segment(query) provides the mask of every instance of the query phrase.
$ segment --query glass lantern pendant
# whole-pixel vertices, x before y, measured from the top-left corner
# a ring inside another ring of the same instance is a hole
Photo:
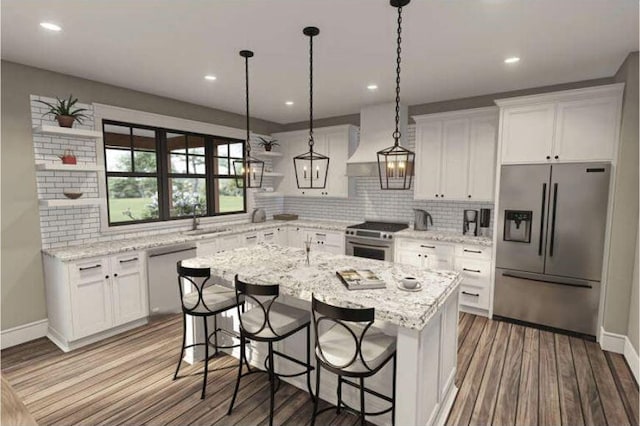
[[[303,34],[309,37],[309,61],[310,67],[309,80],[310,98],[309,139],[308,143],[309,147],[309,151],[303,154],[294,157],[294,169],[296,177],[296,181],[298,189],[324,189],[326,185],[329,163],[329,157],[321,154],[314,151],[313,120],[313,37],[319,35],[319,29],[315,27],[307,27],[303,29]]]
[[[408,4],[411,0],[390,0],[391,6],[396,7],[398,12],[397,45],[396,87],[395,130],[392,136],[394,140],[394,145],[390,147],[377,152],[378,167],[381,189],[386,190],[408,190],[411,188],[412,178],[414,174],[415,153],[399,145],[401,134],[399,130],[400,93],[401,37],[402,8]]]
[[[245,69],[246,81],[245,85],[246,93],[246,152],[243,159],[233,161],[233,165],[236,177],[236,185],[240,188],[261,188],[264,170],[264,161],[258,159],[251,156],[250,131],[249,96],[249,82],[248,59],[254,56],[254,52],[247,50],[243,50],[238,53],[245,59]]]

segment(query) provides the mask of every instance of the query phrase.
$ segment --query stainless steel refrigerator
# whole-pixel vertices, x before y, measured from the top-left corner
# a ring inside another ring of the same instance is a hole
[[[610,165],[606,163],[572,163],[548,165],[502,165],[500,185],[496,256],[494,315],[590,335],[596,335],[610,175]]]

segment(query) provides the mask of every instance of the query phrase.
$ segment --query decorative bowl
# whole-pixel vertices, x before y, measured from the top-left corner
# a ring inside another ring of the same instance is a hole
[[[64,196],[70,199],[77,199],[79,198],[84,194],[81,192],[63,191]]]

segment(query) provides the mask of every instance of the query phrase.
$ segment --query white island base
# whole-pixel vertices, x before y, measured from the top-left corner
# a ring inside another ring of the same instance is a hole
[[[282,281],[278,302],[309,310],[311,294],[343,300],[343,304],[367,303],[376,309],[376,316],[390,319],[376,321],[375,326],[389,335],[397,336],[396,411],[395,425],[399,426],[412,425],[444,425],[457,392],[455,381],[457,358],[458,289],[459,275],[443,271],[419,270],[414,267],[342,256],[321,254],[316,260],[316,266],[303,268],[296,264],[290,265],[288,271],[281,265],[277,269]],[[248,257],[260,255],[260,249],[249,251],[226,255],[222,253],[213,257],[190,259],[182,263],[191,267],[212,264],[212,279],[221,284],[229,285],[236,269],[241,271],[241,278],[255,276],[252,282],[269,281],[266,266],[260,271],[248,270],[238,263]],[[323,264],[332,269],[342,261],[360,264],[355,267],[372,269],[378,276],[386,276],[387,289],[347,291],[335,277],[335,272],[323,271]],[[306,360],[306,333],[304,329],[274,345],[275,349],[302,361]],[[365,386],[389,397],[392,391],[393,363],[389,362],[379,373],[365,380]],[[411,293],[399,291],[392,279],[400,273],[418,276],[427,288],[423,292]],[[336,403],[337,376],[323,368],[321,375],[320,398],[332,404]],[[247,351],[250,364],[262,370],[267,351],[266,344],[252,341]],[[197,341],[203,341],[202,320],[187,318],[187,344]],[[238,330],[237,312],[232,310],[218,316],[218,326],[228,330]],[[277,356],[275,360],[276,372],[289,374],[301,371],[301,367]],[[359,407],[359,393],[357,389],[343,384],[343,401],[353,407]],[[366,394],[366,410],[371,413],[389,408],[389,403]],[[281,379],[307,392],[306,375]],[[391,413],[380,416],[368,416],[366,420],[378,425],[391,425]],[[185,358],[187,362],[203,359],[203,347],[188,351]],[[319,279],[317,283],[311,279],[306,289],[296,278],[302,271]],[[311,363],[315,365],[313,327],[311,323]],[[234,266],[216,269],[213,265],[219,265],[233,259]],[[275,248],[269,246],[271,257],[276,264],[278,255],[273,253]],[[238,358],[240,353],[237,348],[227,352]],[[315,392],[315,372],[312,372],[312,388]],[[213,318],[209,318],[209,330],[213,330]],[[318,417],[318,424],[322,424],[322,417]],[[223,339],[227,345],[230,339]]]
[[[458,390],[455,384],[457,353],[458,291],[450,294],[445,302],[422,330],[411,329],[390,324],[376,322],[375,326],[382,329],[388,334],[397,336],[397,372],[396,425],[443,425],[446,420]],[[302,330],[275,345],[275,349],[301,360],[305,360],[306,332]],[[391,395],[392,361],[377,374],[365,380],[365,386],[387,395]],[[321,399],[336,404],[337,376],[323,368],[321,375]],[[247,351],[249,362],[254,367],[264,370],[264,361],[267,352],[266,345],[253,341]],[[356,389],[343,384],[343,400],[353,407],[359,407],[359,394]],[[275,356],[276,372],[290,373],[300,371],[300,367]],[[218,326],[228,329],[237,328],[237,316],[230,312],[218,317]],[[372,396],[366,395],[366,411],[379,411],[388,407],[388,403]],[[187,344],[193,341],[193,332],[202,333],[199,317],[195,322],[188,320]],[[306,375],[281,379],[307,392]],[[310,310],[310,304],[288,296],[281,296],[278,301]],[[376,425],[391,425],[391,413],[380,416],[371,416],[366,419]],[[191,363],[204,358],[203,350],[188,351],[184,361]],[[239,349],[224,351],[239,358]],[[312,375],[312,388],[315,392],[315,371]],[[315,366],[315,359],[312,346],[311,361]],[[209,328],[213,330],[213,319],[209,320]],[[311,341],[313,347],[313,327],[311,327]]]

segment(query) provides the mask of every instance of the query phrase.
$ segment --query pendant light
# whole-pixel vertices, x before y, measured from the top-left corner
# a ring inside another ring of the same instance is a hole
[[[415,156],[414,152],[400,146],[399,142],[401,135],[399,130],[400,92],[401,50],[401,38],[402,8],[408,4],[411,0],[390,0],[391,6],[397,8],[398,16],[397,21],[398,25],[397,32],[396,89],[395,126],[395,130],[392,136],[394,140],[394,145],[390,147],[377,152],[377,157],[381,189],[386,190],[407,190],[411,188],[412,179],[414,172]]]
[[[264,161],[251,157],[250,130],[249,97],[249,74],[248,59],[254,56],[254,52],[247,50],[243,50],[239,52],[241,57],[245,58],[245,72],[246,80],[245,84],[246,94],[246,154],[244,159],[232,161],[236,176],[236,183],[238,187],[253,188],[258,188],[262,187],[262,183],[264,168]]]
[[[296,176],[296,181],[298,189],[324,189],[326,186],[329,162],[329,157],[318,153],[314,151],[313,118],[313,37],[319,35],[319,29],[316,27],[307,27],[303,29],[303,34],[309,37],[309,88],[310,92],[309,101],[310,106],[309,111],[309,151],[303,154],[294,157],[294,169]]]

